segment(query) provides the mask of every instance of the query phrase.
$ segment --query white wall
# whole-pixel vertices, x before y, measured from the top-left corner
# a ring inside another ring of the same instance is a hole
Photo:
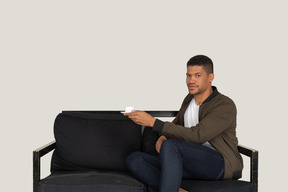
[[[284,188],[287,169],[287,156],[284,157],[286,141],[286,121],[287,97],[286,82],[288,33],[287,28],[287,1],[226,1],[222,0],[214,1],[151,1],[119,0],[87,1],[22,1],[0,1],[0,62],[1,118],[0,122],[1,132],[1,191],[32,191],[32,151],[37,148],[53,140],[53,123],[55,116],[63,110],[119,110],[130,104],[137,109],[155,110],[170,109],[177,110],[187,92],[185,84],[185,65],[188,59],[196,54],[205,54],[211,57],[215,65],[215,84],[221,92],[231,97],[238,106],[238,135],[240,143],[260,150],[259,179],[259,191],[261,192]],[[49,159],[45,161],[47,165],[44,173],[48,174]]]

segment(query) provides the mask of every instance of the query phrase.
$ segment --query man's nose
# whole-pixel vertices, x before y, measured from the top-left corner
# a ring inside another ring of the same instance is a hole
[[[195,77],[193,76],[192,75],[189,79],[190,84],[191,83],[195,83],[196,81]]]

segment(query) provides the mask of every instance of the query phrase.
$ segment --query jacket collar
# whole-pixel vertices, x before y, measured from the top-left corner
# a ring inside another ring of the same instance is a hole
[[[216,96],[219,94],[220,94],[215,86],[212,86],[213,93],[212,91],[212,93],[202,104],[208,103],[210,101]],[[188,94],[187,98],[184,100],[186,100],[185,104],[187,105],[187,108],[190,102],[194,97],[194,95],[192,95]]]
[[[184,100],[184,101],[179,112],[179,115],[182,117],[184,117],[184,115],[190,103],[194,96],[195,95],[188,94]],[[213,90],[212,94],[203,102],[201,106],[203,106],[203,104],[208,103],[210,101],[219,94],[220,94],[215,86],[212,86],[212,90]],[[184,118],[182,118],[180,122],[181,125],[184,125]]]
[[[216,87],[214,86],[212,86],[213,93],[212,91],[212,93],[202,104],[206,103],[210,101],[216,96],[219,94],[219,93]]]

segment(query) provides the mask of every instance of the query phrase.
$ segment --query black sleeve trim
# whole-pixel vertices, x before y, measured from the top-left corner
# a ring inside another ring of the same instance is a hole
[[[161,133],[164,126],[164,122],[158,119],[156,119],[156,120],[153,127],[153,131],[155,131]]]

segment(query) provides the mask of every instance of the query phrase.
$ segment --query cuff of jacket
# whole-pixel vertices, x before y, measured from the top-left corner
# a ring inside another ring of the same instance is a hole
[[[153,127],[153,131],[155,131],[161,133],[164,126],[164,122],[158,119],[156,119],[156,120]]]

